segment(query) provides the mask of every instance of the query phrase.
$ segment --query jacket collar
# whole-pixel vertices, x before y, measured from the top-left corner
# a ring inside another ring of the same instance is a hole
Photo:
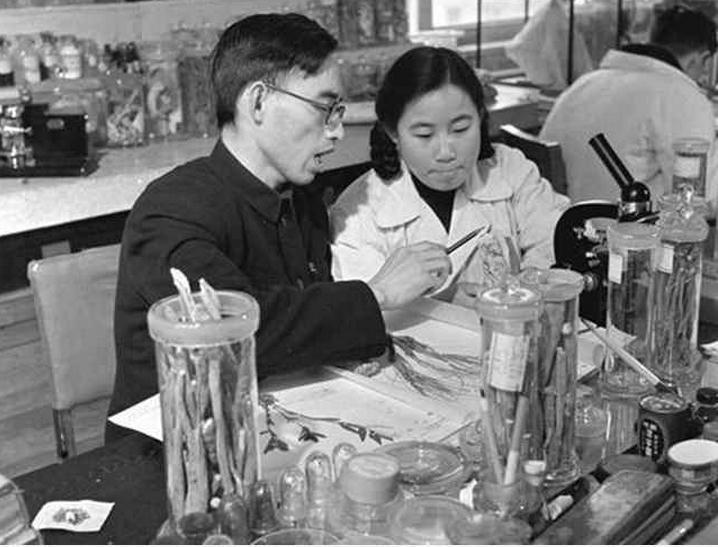
[[[260,214],[275,223],[279,221],[281,210],[282,198],[291,197],[291,186],[281,194],[270,188],[243,166],[240,162],[227,148],[220,138],[213,149],[210,155],[211,160],[210,165],[219,176],[222,182],[238,194],[246,201]]]
[[[390,228],[406,224],[425,214],[427,206],[416,189],[406,165],[402,162],[401,174],[399,178],[389,182],[378,180],[387,188],[378,203],[375,212],[378,225],[383,228]],[[488,202],[504,200],[509,198],[512,192],[507,182],[495,174],[497,170],[491,168],[496,165],[496,156],[478,162],[473,171],[469,183],[458,189],[457,194],[461,193],[469,200],[473,201]],[[372,171],[372,176],[377,177],[376,173]]]
[[[678,78],[697,88],[697,83],[681,70],[661,59],[641,53],[634,53],[625,51],[613,50],[607,52],[600,64],[599,68],[604,69],[613,69],[655,73],[659,73]]]

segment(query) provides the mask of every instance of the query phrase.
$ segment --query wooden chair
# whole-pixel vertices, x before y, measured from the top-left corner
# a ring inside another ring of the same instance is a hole
[[[100,404],[101,412],[94,411],[93,419],[100,415],[103,421],[91,424],[93,432],[103,436],[109,401],[113,390],[116,364],[113,328],[114,303],[119,261],[119,244],[88,249],[76,253],[59,255],[29,262],[27,270],[28,278],[32,289],[42,346],[51,371],[53,394],[52,406],[58,456],[63,459],[77,455],[73,411]]]
[[[556,191],[566,195],[567,189],[567,179],[565,165],[561,153],[560,145],[556,142],[542,141],[537,137],[512,125],[507,124],[499,127],[499,141],[509,146],[517,148],[523,152],[525,156],[536,164],[542,176],[550,182]]]

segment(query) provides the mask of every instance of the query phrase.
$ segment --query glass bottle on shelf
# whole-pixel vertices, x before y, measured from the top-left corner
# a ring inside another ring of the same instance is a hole
[[[655,266],[658,244],[658,228],[642,223],[626,222],[608,226],[607,235],[609,251],[608,274],[608,297],[606,326],[607,336],[643,364],[650,363],[650,342],[653,296],[653,270]],[[608,347],[601,376],[602,391],[606,395],[631,398],[647,393],[651,388],[650,384],[619,356]]]
[[[216,116],[213,98],[209,83],[209,57],[211,50],[211,45],[202,40],[196,40],[183,44],[178,64],[178,76],[181,90],[182,118],[185,131],[188,135],[208,137],[216,133]]]
[[[176,46],[173,42],[165,41],[143,42],[140,47],[144,64],[147,112],[147,135],[150,140],[166,138],[171,135],[178,133],[182,120],[181,95],[178,76],[177,59],[178,51]]]
[[[64,35],[60,38],[58,50],[63,69],[62,72],[62,77],[66,79],[78,79],[82,77],[82,71],[83,67],[82,54],[74,36],[70,35]]]
[[[356,0],[338,0],[339,28],[339,39],[343,48],[348,49],[356,48],[359,43],[358,32],[358,21],[357,4]]]
[[[9,48],[5,39],[1,37],[0,42],[0,87],[4,87],[13,86],[15,82],[15,76],[14,78],[12,57]]]
[[[374,0],[353,0],[356,2],[357,32],[357,42],[359,46],[364,46],[373,44],[376,40],[376,27],[374,5]]]
[[[40,62],[39,55],[32,37],[28,36],[21,36],[19,39],[18,48],[16,53],[18,61],[17,63],[18,71],[15,76],[16,83],[21,84],[33,84],[41,82]]]

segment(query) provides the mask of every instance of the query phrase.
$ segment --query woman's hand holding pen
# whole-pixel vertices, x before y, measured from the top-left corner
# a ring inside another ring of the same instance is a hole
[[[429,242],[421,242],[400,248],[390,255],[378,272],[368,283],[374,293],[380,308],[385,310],[399,308],[407,304],[416,298],[443,285],[451,271],[451,265],[446,250],[443,246]]]

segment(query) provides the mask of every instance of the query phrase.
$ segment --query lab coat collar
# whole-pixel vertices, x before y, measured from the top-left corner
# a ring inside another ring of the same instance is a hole
[[[681,70],[671,65],[664,61],[645,55],[616,50],[613,49],[608,51],[602,60],[599,66],[600,69],[612,69],[660,73],[672,76],[678,78],[695,87],[698,88],[697,83]]]
[[[377,224],[382,228],[387,229],[407,224],[424,214],[427,206],[416,189],[406,165],[402,163],[402,170],[399,178],[390,182],[381,181],[387,187],[387,191],[378,204],[376,211]],[[498,171],[492,168],[497,160],[493,157],[478,162],[474,169],[469,183],[456,191],[463,194],[468,200],[488,202],[508,199],[511,195],[511,189],[505,180],[493,175]]]

